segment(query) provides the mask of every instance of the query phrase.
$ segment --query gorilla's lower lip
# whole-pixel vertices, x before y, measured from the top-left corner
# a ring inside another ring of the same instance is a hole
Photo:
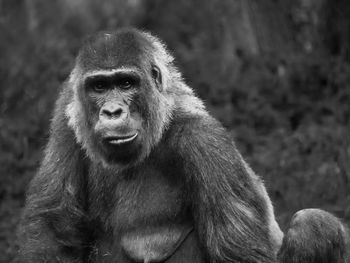
[[[133,141],[138,135],[138,133],[136,133],[132,135],[122,136],[116,136],[105,138],[105,139],[109,144],[118,145],[119,145]]]

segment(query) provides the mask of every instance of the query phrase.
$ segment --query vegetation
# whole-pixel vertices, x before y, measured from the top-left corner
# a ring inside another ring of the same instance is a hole
[[[154,0],[105,0],[101,1],[85,0],[62,0],[58,1],[28,0],[0,0],[0,199],[0,262],[16,262],[16,227],[24,200],[26,186],[38,167],[48,135],[49,120],[60,85],[67,77],[74,63],[74,57],[81,42],[86,35],[100,30],[117,28],[121,26],[135,26],[152,31],[167,43],[177,59],[177,63],[186,80],[206,103],[210,111],[231,130],[240,150],[256,172],[263,177],[276,207],[276,214],[283,227],[296,210],[308,207],[320,207],[334,213],[346,221],[350,222],[350,77],[349,48],[350,4],[343,0],[332,1],[302,0],[268,1],[246,0],[213,0],[209,1],[191,0],[168,1]]]

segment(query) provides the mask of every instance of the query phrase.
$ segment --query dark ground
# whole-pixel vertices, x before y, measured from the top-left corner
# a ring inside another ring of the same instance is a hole
[[[315,45],[311,52],[307,47],[314,39],[305,38],[305,27],[301,28],[298,21],[290,29],[294,39],[284,43],[297,43],[286,52],[287,44],[272,50],[263,45],[260,37],[252,34],[252,39],[260,43],[257,50],[254,45],[239,47],[239,43],[252,43],[246,34],[226,34],[234,29],[236,33],[247,24],[238,19],[233,27],[228,26],[234,22],[228,12],[244,12],[235,5],[230,6],[227,1],[214,1],[210,4],[196,1],[179,1],[175,4],[153,0],[141,5],[139,1],[91,1],[52,1],[51,5],[44,1],[0,0],[0,211],[0,262],[16,262],[16,249],[15,232],[22,206],[26,187],[39,165],[43,148],[47,140],[49,120],[60,84],[68,75],[73,65],[75,54],[84,35],[103,29],[111,29],[124,25],[136,25],[152,31],[168,43],[186,80],[206,103],[211,112],[231,130],[241,152],[256,172],[264,178],[270,194],[275,204],[278,219],[284,228],[294,212],[302,208],[317,207],[325,209],[350,222],[350,66],[345,45],[349,24],[347,20],[329,26],[324,43],[331,43],[322,47]],[[254,9],[262,12],[255,14],[256,18],[268,16],[260,9]],[[262,36],[268,36],[269,29],[267,25]],[[324,30],[314,31],[322,36]]]

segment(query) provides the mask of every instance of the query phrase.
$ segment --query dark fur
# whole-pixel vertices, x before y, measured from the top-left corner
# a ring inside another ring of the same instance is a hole
[[[342,223],[339,219],[324,211],[316,209],[306,209],[298,212],[293,218],[290,225],[290,228],[284,238],[283,244],[279,252],[278,258],[280,263],[349,263],[350,259],[349,254],[350,250],[349,235],[349,231]]]
[[[76,145],[73,131],[67,127],[67,121],[62,110],[64,106],[64,98],[70,92],[64,91],[58,101],[51,127],[51,137],[46,149],[45,156],[38,173],[33,179],[31,183],[27,194],[26,207],[24,211],[20,232],[20,241],[22,242],[21,253],[25,262],[74,262],[74,258],[80,258],[83,254],[83,250],[85,246],[86,230],[83,230],[86,222],[87,217],[85,212],[86,208],[86,184],[84,176],[86,172],[85,163],[85,158],[80,149]],[[70,184],[75,188],[67,188]]]

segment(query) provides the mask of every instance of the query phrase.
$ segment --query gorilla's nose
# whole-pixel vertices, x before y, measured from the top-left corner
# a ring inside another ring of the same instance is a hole
[[[112,121],[110,120],[117,121],[122,121],[126,120],[128,114],[128,110],[127,106],[119,103],[106,103],[100,110],[100,119],[103,121]]]
[[[114,129],[124,125],[128,122],[128,109],[126,106],[118,104],[108,104],[110,105],[105,105],[101,108],[100,113],[99,120],[100,118],[100,124],[106,128]]]
[[[122,116],[123,112],[124,112],[122,107],[118,106],[117,107],[113,107],[107,108],[102,109],[101,115],[106,118],[110,118],[110,119],[114,118],[118,118]]]

